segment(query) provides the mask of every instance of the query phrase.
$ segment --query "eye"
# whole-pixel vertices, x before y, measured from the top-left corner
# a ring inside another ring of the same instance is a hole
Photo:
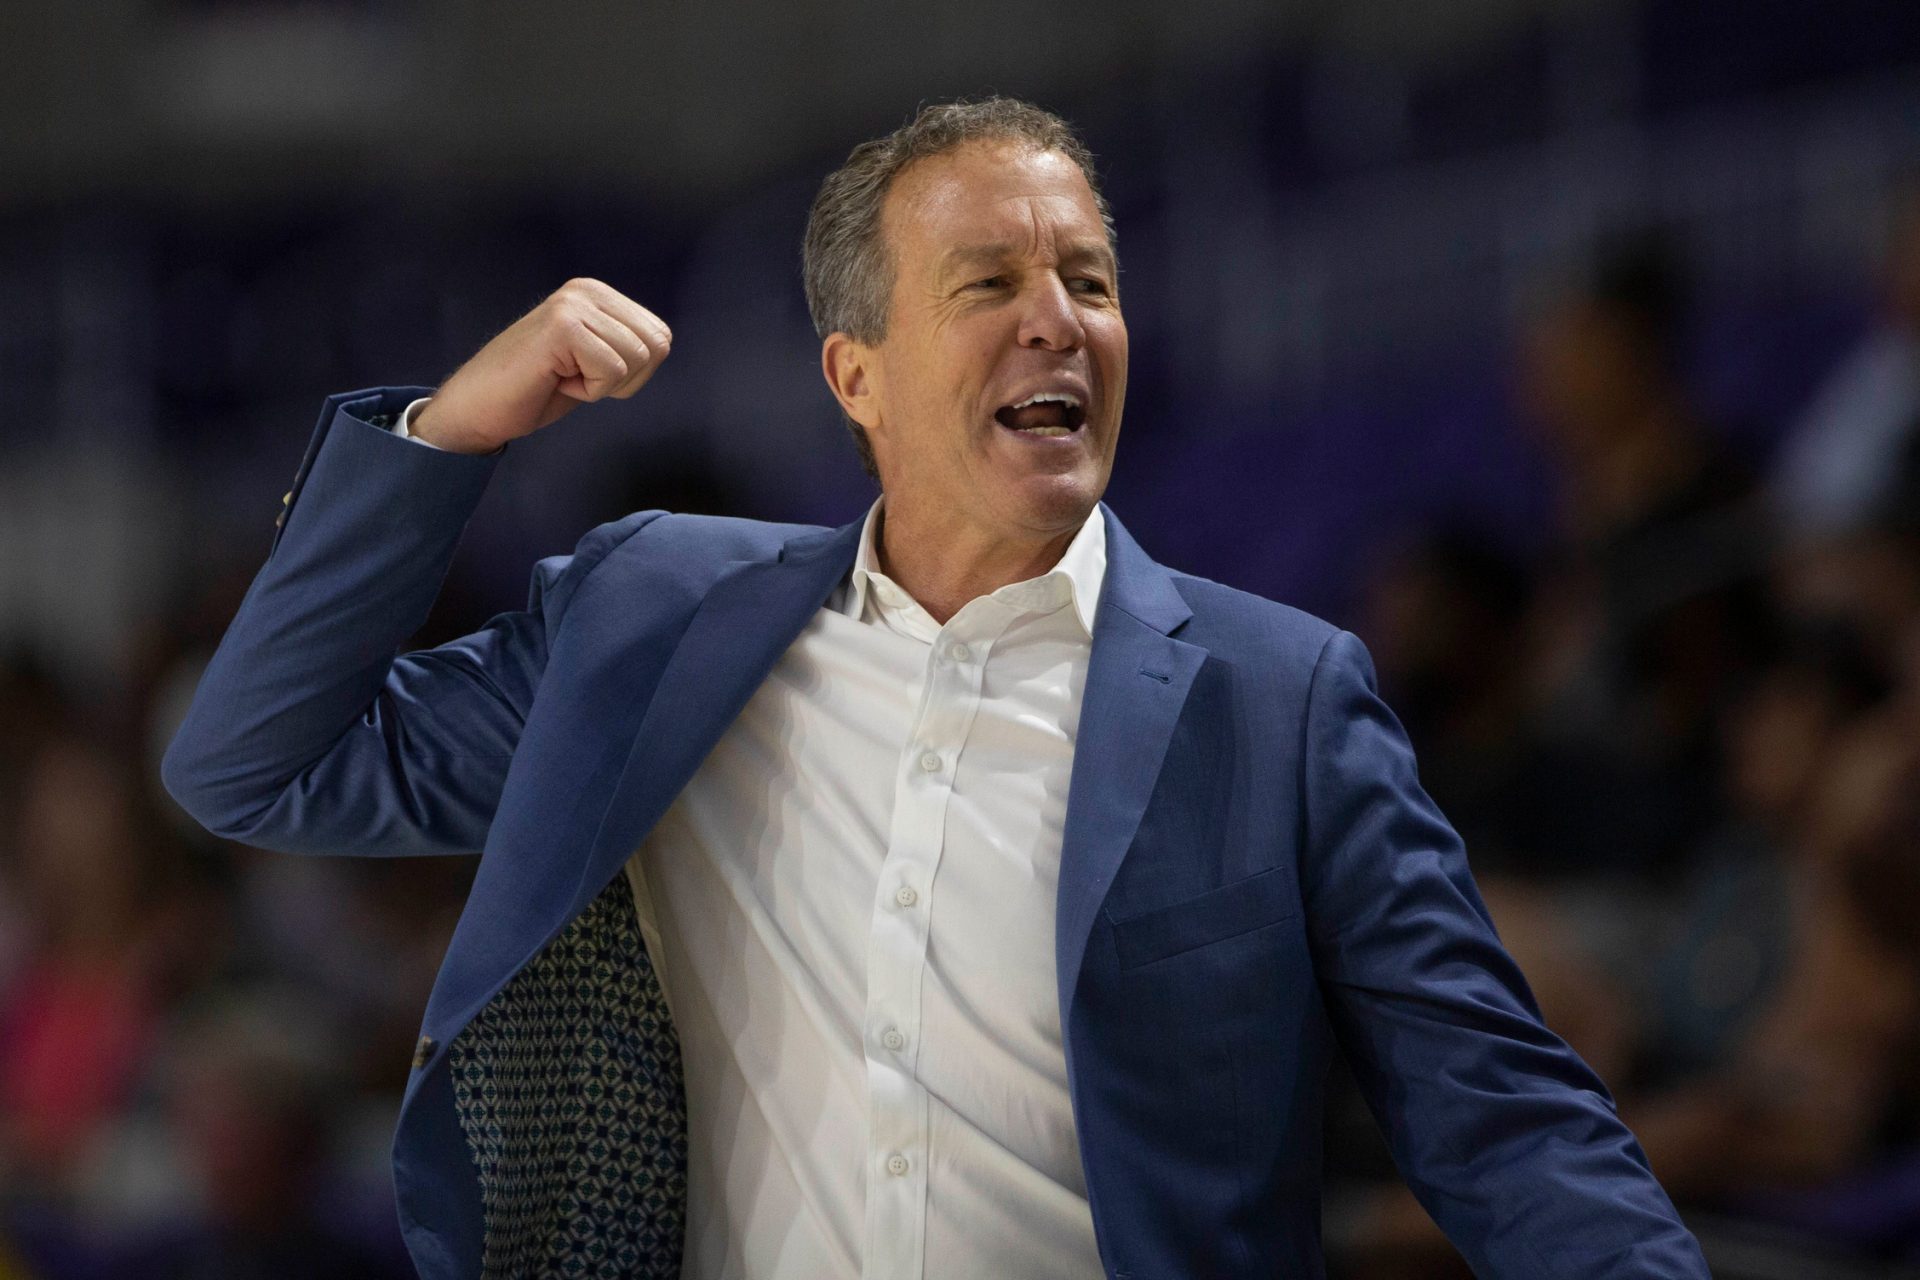
[[[973,288],[998,288],[1004,286],[1007,282],[1007,277],[1002,274],[973,281],[968,287]]]
[[[1070,282],[1072,286],[1087,294],[1096,295],[1103,295],[1108,292],[1108,288],[1104,280],[1096,277],[1077,277]]]

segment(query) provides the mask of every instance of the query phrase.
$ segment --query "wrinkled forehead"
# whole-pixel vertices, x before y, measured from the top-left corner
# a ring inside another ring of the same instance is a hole
[[[965,143],[953,150],[913,162],[895,178],[882,209],[882,231],[896,264],[907,271],[937,271],[959,255],[975,258],[1043,253],[1065,257],[1112,257],[1094,195],[1078,165],[1065,154],[1018,141],[989,140]]]

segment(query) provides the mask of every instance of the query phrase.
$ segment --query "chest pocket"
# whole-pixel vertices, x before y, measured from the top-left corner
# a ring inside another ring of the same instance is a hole
[[[1299,914],[1299,906],[1285,874],[1280,869],[1270,869],[1184,900],[1112,922],[1114,940],[1121,966],[1130,969],[1259,929]]]

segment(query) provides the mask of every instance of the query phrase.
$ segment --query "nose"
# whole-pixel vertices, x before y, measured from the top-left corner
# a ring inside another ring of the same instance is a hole
[[[1066,284],[1055,274],[1048,272],[1038,276],[1038,282],[1023,291],[1018,340],[1020,346],[1059,351],[1074,351],[1085,343],[1085,332]]]

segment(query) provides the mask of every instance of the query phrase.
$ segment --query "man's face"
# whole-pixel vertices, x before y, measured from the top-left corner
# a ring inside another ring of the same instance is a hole
[[[882,228],[895,270],[887,337],[867,352],[872,396],[863,416],[891,509],[913,509],[999,537],[1028,539],[1069,531],[1084,521],[1107,485],[1121,420],[1127,369],[1127,336],[1117,297],[1116,267],[1091,190],[1071,158],[1023,144],[982,142],[916,162],[897,177],[882,211]]]

